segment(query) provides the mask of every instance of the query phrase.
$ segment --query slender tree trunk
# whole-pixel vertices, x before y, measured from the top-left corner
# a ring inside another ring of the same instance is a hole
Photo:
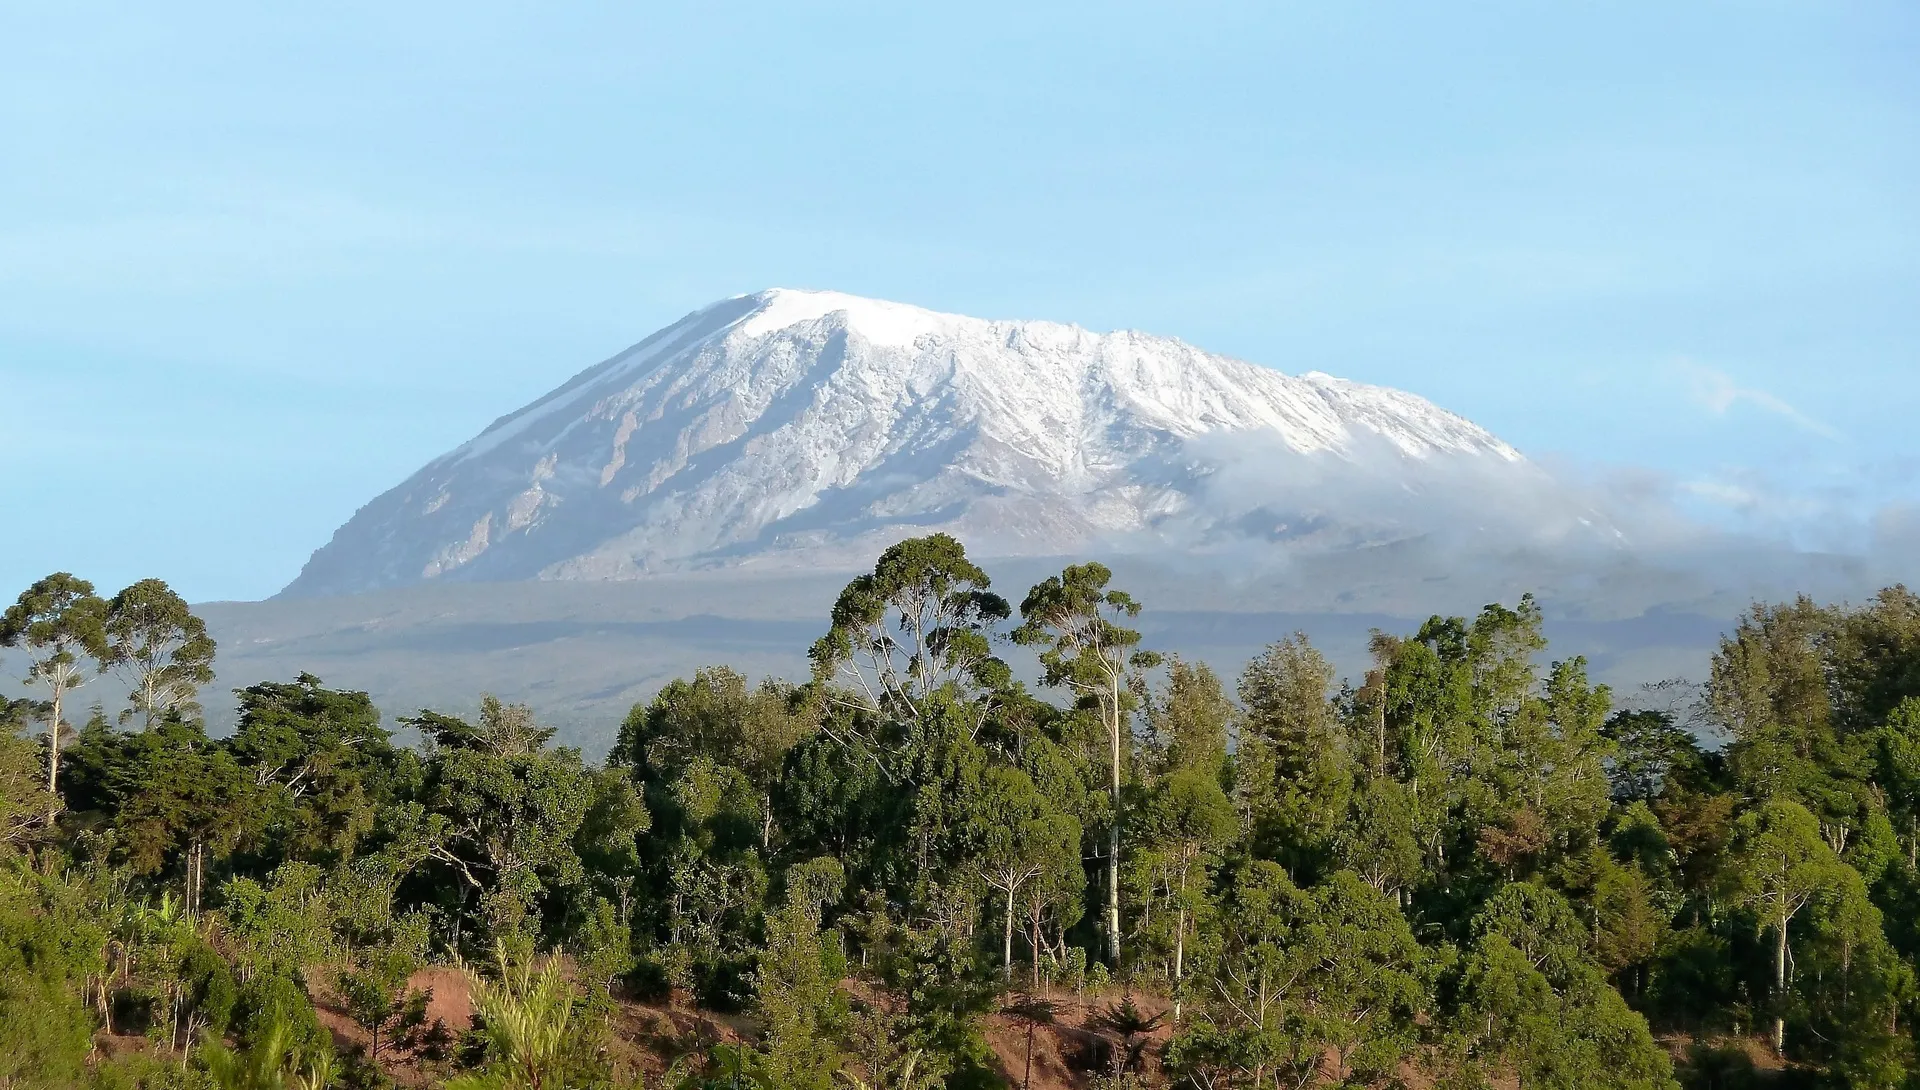
[[[1012,946],[1016,908],[1015,899],[1015,888],[1010,882],[1007,893],[1003,951],[1004,965],[1004,977],[1006,984],[1010,989],[1012,968]]]
[[[1378,778],[1385,775],[1386,754],[1385,706],[1384,679],[1382,685],[1383,690],[1376,712],[1376,747],[1377,751],[1375,776]]]
[[[1177,914],[1176,937],[1173,972],[1175,996],[1173,1008],[1173,1023],[1177,1025],[1181,1022],[1182,998],[1180,988],[1183,977],[1184,933],[1186,917],[1186,907],[1183,899]]]
[[[60,737],[63,699],[66,687],[63,678],[55,678],[52,684],[51,716],[47,730],[48,756],[48,773],[47,788],[49,793],[47,821],[50,827],[56,819],[59,808],[59,798],[57,789],[60,758]]]
[[[1030,1090],[1031,1084],[1032,1058],[1033,1054],[1033,1044],[1036,1024],[1030,1019],[1027,1032],[1025,1070],[1022,1082],[1022,1090]]]
[[[1037,992],[1040,984],[1041,946],[1043,941],[1042,928],[1042,911],[1037,894],[1033,903],[1034,907],[1030,918],[1029,943],[1032,960],[1031,973],[1031,990]]]
[[[1112,811],[1109,836],[1107,920],[1109,959],[1117,972],[1121,966],[1121,921],[1119,883],[1119,862],[1121,843],[1122,712],[1119,679],[1116,673],[1111,686],[1110,705],[1111,778],[1110,783]]]
[[[202,898],[201,888],[204,874],[204,844],[197,838],[190,841],[186,859],[186,892],[184,908],[189,919],[196,919]]]
[[[1773,1045],[1776,1056],[1784,1056],[1784,1011],[1786,976],[1788,921],[1786,913],[1782,910],[1777,921],[1777,932],[1775,968],[1775,990],[1774,999],[1776,1010],[1773,1033]]]

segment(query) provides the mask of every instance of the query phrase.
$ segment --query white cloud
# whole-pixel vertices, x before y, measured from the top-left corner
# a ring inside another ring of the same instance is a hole
[[[1724,416],[1737,405],[1746,404],[1781,417],[1801,430],[1837,443],[1844,442],[1843,436],[1831,426],[1811,416],[1780,397],[1767,391],[1741,385],[1727,373],[1683,360],[1679,365],[1690,381],[1694,400],[1716,416]]]
[[[1696,479],[1682,482],[1681,489],[1691,495],[1727,508],[1742,510],[1749,510],[1758,506],[1762,499],[1752,488],[1723,481],[1708,479]]]

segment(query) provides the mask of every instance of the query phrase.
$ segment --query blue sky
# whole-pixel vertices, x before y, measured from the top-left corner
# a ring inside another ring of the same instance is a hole
[[[697,305],[768,286],[827,287],[989,317],[1037,317],[1163,333],[1289,371],[1319,370],[1423,393],[1571,473],[1636,475],[1705,512],[1812,545],[1861,547],[1874,512],[1914,501],[1920,481],[1920,7],[1904,2],[1402,4],[502,5],[44,5],[0,3],[0,587],[69,568],[109,588],[157,574],[199,599],[274,592],[356,507],[494,419]]]

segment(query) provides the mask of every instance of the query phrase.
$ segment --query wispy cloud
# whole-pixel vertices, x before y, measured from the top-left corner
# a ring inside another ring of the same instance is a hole
[[[1771,392],[1742,385],[1726,372],[1683,360],[1679,366],[1690,382],[1692,395],[1696,402],[1716,416],[1724,416],[1737,405],[1749,405],[1782,418],[1801,430],[1837,443],[1846,441],[1840,432]]]

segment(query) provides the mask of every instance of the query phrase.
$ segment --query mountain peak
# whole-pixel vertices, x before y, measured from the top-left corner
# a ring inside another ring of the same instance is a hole
[[[720,565],[858,566],[890,540],[939,528],[963,534],[975,551],[1055,555],[1098,547],[1185,548],[1247,539],[1272,548],[1336,548],[1428,532],[1458,480],[1537,490],[1544,475],[1488,432],[1413,395],[1312,373],[1298,378],[1168,339],[1130,332],[1100,334],[1053,322],[995,322],[834,292],[777,288],[725,300],[694,312],[507,416],[365,506],[313,557],[286,594],[333,594],[442,579],[618,578]]]
[[[738,331],[754,338],[843,313],[848,327],[857,331],[872,344],[909,348],[920,335],[938,331],[964,319],[956,315],[942,314],[919,307],[830,291],[775,288],[743,297],[756,303],[756,309],[741,321]]]

